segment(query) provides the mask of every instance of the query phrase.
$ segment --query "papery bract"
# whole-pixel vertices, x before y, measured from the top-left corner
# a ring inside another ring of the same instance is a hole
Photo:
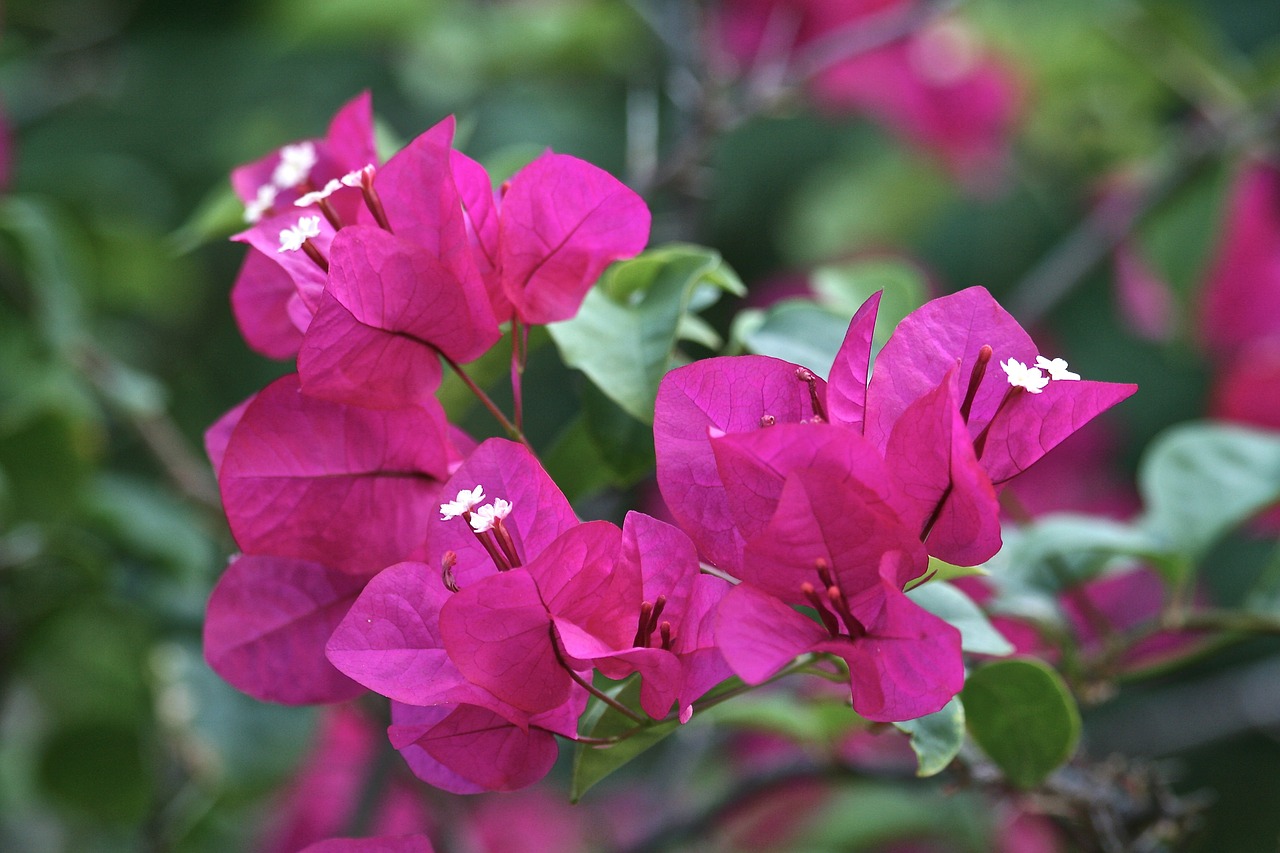
[[[584,296],[610,262],[640,253],[648,242],[650,219],[648,208],[639,196],[606,172],[575,157],[546,153],[513,175],[500,203],[498,258],[505,295],[522,321],[529,324],[543,324],[569,319],[576,314]]]
[[[232,562],[211,593],[203,631],[204,656],[212,669],[234,687],[258,699],[289,704],[306,704],[343,701],[361,694],[364,688],[335,669],[324,656],[325,643],[364,587],[366,578],[307,561],[272,557],[239,556]]]
[[[478,275],[469,283],[463,282],[426,249],[369,225],[343,228],[331,243],[328,285],[299,353],[299,372],[306,392],[355,405],[391,408],[424,402],[438,386],[441,376],[440,353],[459,363],[473,360],[494,344],[500,335]]]
[[[910,522],[916,524],[930,554],[955,565],[978,565],[993,556],[1001,548],[1000,509],[996,493],[975,453],[973,441],[959,411],[955,370],[949,371],[937,388],[909,405],[890,432],[885,449],[886,466],[915,507]]]
[[[244,552],[310,560],[357,573],[374,571],[409,555],[423,542],[426,522],[439,502],[439,489],[452,455],[440,406],[377,412],[309,398],[301,392],[296,374],[277,380],[257,395],[244,412],[227,445],[218,475],[223,501],[233,534]]]
[[[436,787],[455,793],[471,793],[518,790],[536,782],[548,773],[559,754],[555,734],[573,737],[573,725],[565,725],[565,719],[577,720],[585,705],[585,694],[580,693],[560,708],[522,728],[487,709],[469,705],[421,707],[392,702],[392,724],[388,731],[392,746],[399,750],[416,775]]]
[[[503,523],[516,549],[527,560],[542,552],[556,538],[579,522],[568,501],[527,447],[508,440],[495,438],[484,441],[452,474],[441,492],[446,499],[452,499],[461,491],[481,484],[486,495],[507,500],[513,507]],[[442,520],[437,511],[426,521],[429,558],[436,566],[448,551],[458,557],[454,573],[460,586],[464,587],[497,571],[488,553],[481,545],[467,523],[457,520]]]
[[[568,631],[565,618],[555,620],[566,650],[572,657],[591,658],[605,676],[617,680],[635,672],[641,673],[641,706],[649,716],[660,720],[677,701],[681,720],[688,721],[693,701],[731,674],[714,642],[711,616],[730,585],[722,579],[700,573],[696,550],[689,538],[677,528],[637,512],[629,512],[623,524],[620,556],[611,574],[624,580],[611,582],[609,594],[620,612],[608,614],[625,631],[621,644],[615,629],[604,622],[602,628]],[[580,618],[575,628],[587,621]]]
[[[866,633],[832,635],[823,626],[747,582],[731,590],[720,606],[716,634],[729,665],[749,684],[764,682],[801,653],[828,652],[844,658],[849,665],[854,710],[869,720],[894,721],[912,719],[939,710],[964,685],[958,630],[917,606],[889,584],[871,586],[849,600],[849,609]]]
[[[794,423],[815,417],[814,400],[821,401],[825,395],[825,382],[791,363],[761,356],[709,358],[669,372],[660,383],[655,404],[654,438],[657,457],[657,476],[662,495],[675,518],[694,541],[704,557],[730,572],[740,563],[743,539],[728,505],[710,442],[710,436],[753,431],[769,423]]]
[[[1039,354],[1033,342],[1019,324],[982,288],[974,287],[928,302],[901,322],[878,356],[868,392],[865,434],[876,446],[884,447],[896,422],[913,402],[936,388],[949,371],[956,368],[959,386],[966,387],[983,357],[983,347],[990,347],[989,361],[1034,365]],[[978,456],[992,483],[998,485],[1019,473],[1096,415],[1135,392],[1135,385],[1108,382],[1051,380],[1040,394],[1016,389],[1014,394],[1003,371],[987,369],[974,390],[967,419],[969,433],[980,443]]]
[[[1247,162],[1235,177],[1226,206],[1225,220],[1218,232],[1221,237],[1213,256],[1202,294],[1200,331],[1206,343],[1216,352],[1228,356],[1254,340],[1280,334],[1280,167],[1269,161],[1259,159]]]

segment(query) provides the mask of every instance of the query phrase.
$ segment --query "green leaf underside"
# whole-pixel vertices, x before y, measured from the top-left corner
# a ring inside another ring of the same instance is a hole
[[[917,775],[921,777],[933,776],[945,769],[958,754],[964,741],[965,727],[965,713],[963,704],[959,697],[954,697],[940,711],[913,720],[895,723],[895,727],[910,736],[910,744],[917,757],[918,764]]]
[[[577,803],[588,790],[617,770],[673,733],[680,726],[676,720],[653,723],[634,735],[609,746],[598,746],[581,743],[575,744],[570,795],[571,802]],[[637,728],[638,723],[598,700],[592,700],[592,704],[580,720],[579,733],[584,736],[595,738],[613,737]],[[633,678],[604,690],[608,695],[630,708],[639,708],[640,678]]]

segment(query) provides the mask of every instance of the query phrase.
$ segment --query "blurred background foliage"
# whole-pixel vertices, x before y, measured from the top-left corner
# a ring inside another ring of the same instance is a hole
[[[1280,88],[1280,19],[1273,0],[975,0],[955,5],[969,36],[1000,55],[1018,80],[1020,108],[1003,174],[982,186],[960,179],[931,153],[863,118],[816,111],[793,92],[704,136],[688,185],[663,184],[660,169],[698,134],[696,4],[674,0],[273,0],[179,4],[154,0],[10,0],[4,9],[0,86],[12,136],[12,172],[0,203],[0,848],[13,851],[254,850],[315,735],[316,711],[263,705],[238,694],[206,669],[199,649],[204,600],[233,548],[199,444],[214,418],[287,368],[251,354],[238,336],[226,300],[244,249],[221,239],[238,228],[240,212],[225,182],[226,171],[287,141],[320,134],[333,110],[360,90],[370,88],[388,151],[451,112],[460,116],[460,146],[502,173],[547,146],[588,159],[645,188],[655,209],[655,243],[678,239],[715,247],[749,288],[750,315],[728,295],[707,315],[732,344],[765,352],[841,332],[860,295],[890,282],[898,317],[926,295],[982,283],[1089,378],[1139,382],[1142,392],[1110,420],[1124,479],[1156,431],[1205,413],[1211,371],[1197,341],[1196,306],[1230,180],[1244,155],[1275,145]],[[1094,754],[1118,750],[1168,761],[1179,791],[1214,790],[1197,850],[1273,850],[1280,833],[1274,782],[1280,772],[1280,694],[1273,679],[1241,717],[1218,685],[1274,667],[1275,643],[1256,641],[1126,693],[1100,710]],[[791,843],[815,850],[875,850],[896,839],[927,839],[919,849],[987,850],[993,831],[964,797],[847,778],[836,782]],[[630,420],[543,351],[527,380],[541,400],[529,430],[579,497],[603,484],[583,459],[608,461],[613,483],[631,483],[647,464],[644,425]],[[693,832],[688,809],[712,804],[735,784],[727,770],[692,769],[717,735],[704,730],[673,752],[650,755],[574,813],[589,839],[597,814],[638,811]],[[1171,323],[1157,335],[1143,334],[1118,310],[1111,249],[1131,238],[1172,294]],[[1211,584],[1228,599],[1248,585],[1268,546],[1239,536],[1212,558]],[[768,849],[766,787],[759,813],[727,819],[718,843]],[[803,289],[812,268],[812,287],[836,322],[764,306]],[[1170,738],[1132,738],[1140,714],[1172,715]],[[487,806],[430,796],[436,825]],[[568,421],[582,406],[599,413],[583,427]],[[1131,200],[1130,213],[1115,213],[1117,194]]]

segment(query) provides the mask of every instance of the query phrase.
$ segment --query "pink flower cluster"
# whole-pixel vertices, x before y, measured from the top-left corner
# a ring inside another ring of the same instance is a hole
[[[1001,547],[997,490],[1096,415],[1135,392],[1133,385],[1079,380],[1061,361],[1044,359],[1023,329],[980,287],[929,302],[903,320],[869,369],[878,296],[872,297],[853,319],[827,383],[798,365],[760,356],[709,359],[675,370],[666,377],[657,396],[655,424],[659,485],[672,512],[706,557],[740,581],[717,611],[717,641],[731,668],[748,683],[761,683],[804,652],[833,654],[847,663],[854,710],[871,720],[908,720],[939,710],[964,683],[959,633],[904,595],[905,585],[926,575],[930,556],[957,565],[978,565]],[[1049,376],[1025,364],[1051,365]],[[793,607],[809,608],[816,621]],[[1005,371],[988,370],[999,359]]]
[[[848,675],[853,708],[871,721],[900,721],[938,711],[964,683],[959,631],[913,603],[904,588],[928,574],[930,556],[963,566],[983,562],[1001,547],[997,489],[1094,416],[1133,392],[1134,386],[1080,380],[1061,359],[1043,358],[1022,328],[980,287],[933,301],[903,320],[870,369],[878,295],[855,315],[828,382],[801,366],[755,355],[705,360],[672,371],[658,389],[654,426],[660,488],[680,527],[634,512],[621,524],[580,520],[526,443],[495,437],[478,444],[447,422],[434,393],[443,371],[484,354],[510,325],[514,361],[522,350],[520,329],[570,317],[606,264],[642,250],[650,222],[643,201],[607,174],[574,158],[545,153],[493,193],[483,168],[451,148],[452,121],[435,126],[381,166],[373,162],[369,100],[362,96],[340,111],[325,139],[293,144],[234,175],[253,226],[237,237],[251,247],[232,301],[247,339],[265,353],[298,358],[298,372],[276,381],[211,427],[207,440],[232,532],[242,549],[210,596],[205,632],[206,658],[228,681],[258,698],[291,703],[335,702],[372,690],[392,700],[391,742],[421,779],[455,793],[519,789],[546,775],[558,753],[556,736],[574,740],[591,695],[643,726],[651,719],[689,721],[697,700],[734,672],[751,685],[764,682],[807,653]],[[620,705],[594,681],[640,678],[639,709]]]

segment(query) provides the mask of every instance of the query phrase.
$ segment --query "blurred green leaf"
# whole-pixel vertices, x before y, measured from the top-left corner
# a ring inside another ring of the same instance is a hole
[[[614,485],[625,487],[634,484],[654,470],[655,461],[652,427],[631,416],[590,383],[584,383],[581,396],[584,420],[589,434],[598,451],[599,458],[613,475],[612,481]]]
[[[1169,554],[1163,544],[1143,527],[1102,517],[1067,513],[1055,513],[1039,517],[1015,533],[1006,536],[1005,550],[995,560],[1002,568],[998,573],[1010,584],[1052,593],[1086,582],[1097,576],[1117,557],[1145,559],[1161,567],[1169,563]]]
[[[609,746],[597,746],[581,743],[575,744],[570,798],[575,804],[593,786],[674,732],[680,726],[676,720],[650,724],[637,733]],[[640,724],[594,698],[591,705],[578,723],[580,735],[596,738],[613,737],[635,729]],[[640,678],[634,677],[604,690],[607,694],[629,708],[639,708]]]
[[[928,294],[928,284],[924,272],[917,266],[904,258],[886,257],[870,257],[838,264],[828,264],[815,268],[811,274],[811,286],[819,302],[839,314],[852,317],[867,299],[878,291],[882,292],[875,326],[874,345],[877,350],[905,316],[923,304]]]
[[[912,748],[918,759],[917,776],[924,777],[935,775],[945,769],[958,754],[964,742],[965,728],[965,718],[964,707],[959,697],[953,697],[940,711],[913,720],[895,723],[895,727],[909,735]]]
[[[1201,422],[1174,426],[1158,437],[1142,458],[1137,481],[1145,504],[1141,527],[1194,564],[1219,537],[1270,504],[1280,500],[1280,434],[1235,425]]]
[[[679,362],[676,350],[682,321],[697,291],[744,293],[743,285],[712,249],[678,244],[650,250],[633,259],[611,265],[588,294],[576,318],[547,326],[565,364],[582,371],[627,413],[647,424],[652,422],[657,385],[666,372]]]
[[[38,772],[41,785],[60,804],[97,820],[115,824],[136,824],[145,816],[154,795],[155,781],[144,755],[147,747],[138,729],[126,723],[93,723],[56,729],[44,744]]]
[[[739,313],[734,322],[731,337],[736,346],[756,354],[771,356],[804,366],[825,379],[829,372],[848,328],[849,318],[808,300],[790,299],[779,302],[765,310],[747,310]]]
[[[85,264],[83,238],[53,205],[45,201],[14,195],[0,198],[0,235],[7,235],[15,242],[27,275],[34,318],[46,345],[60,352],[70,352],[83,333],[84,315],[81,294]]]
[[[1015,649],[992,624],[979,607],[962,591],[943,580],[935,579],[910,590],[907,594],[915,603],[957,628],[961,633],[962,648],[967,652],[992,655],[1008,655]]]
[[[1045,663],[1032,659],[1015,659],[995,662],[978,669],[969,676],[961,693],[968,729],[974,739],[1002,770],[1013,785],[1030,789],[1042,781],[1073,754],[1081,732],[1081,721],[1075,701],[1059,675]]]

